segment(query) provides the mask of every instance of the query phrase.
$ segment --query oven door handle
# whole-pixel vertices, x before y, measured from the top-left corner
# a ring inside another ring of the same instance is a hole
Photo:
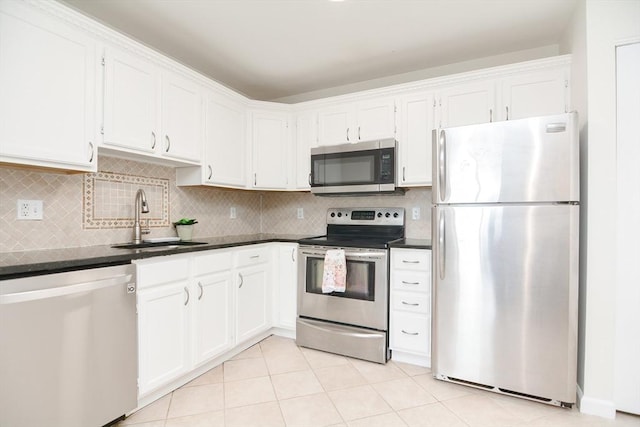
[[[388,254],[377,252],[345,252],[345,258],[374,258],[383,259]],[[322,251],[312,252],[302,251],[301,253],[304,255],[316,256],[324,258],[326,251]]]

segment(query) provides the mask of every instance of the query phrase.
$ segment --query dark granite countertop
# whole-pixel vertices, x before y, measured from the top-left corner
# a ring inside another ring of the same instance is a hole
[[[408,238],[400,241],[394,242],[390,244],[390,248],[397,248],[418,249],[432,249],[432,243],[430,239],[414,239]]]
[[[0,253],[0,280],[74,270],[129,263],[133,260],[168,255],[248,245],[261,243],[278,242],[290,242],[294,243],[301,239],[311,237],[307,235],[263,234],[227,236],[222,237],[198,238],[193,240],[206,244],[187,246],[159,247],[152,250],[128,249],[121,249],[111,248],[116,244],[108,245],[16,252]]]

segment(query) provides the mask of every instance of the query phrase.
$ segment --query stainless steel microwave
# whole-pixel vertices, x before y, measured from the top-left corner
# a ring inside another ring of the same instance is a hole
[[[396,192],[396,159],[397,143],[395,139],[379,140],[311,148],[311,169],[310,178],[311,192],[320,195],[370,193],[389,193]]]

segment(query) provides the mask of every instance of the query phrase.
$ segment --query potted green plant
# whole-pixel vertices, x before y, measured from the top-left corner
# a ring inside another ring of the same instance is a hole
[[[199,222],[195,219],[183,218],[178,221],[172,223],[175,226],[177,233],[181,240],[185,241],[189,241],[192,239],[193,231],[193,225]]]

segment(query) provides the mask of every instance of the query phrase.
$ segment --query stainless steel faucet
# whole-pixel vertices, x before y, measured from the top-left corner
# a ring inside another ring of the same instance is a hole
[[[150,233],[149,227],[142,228],[140,222],[140,213],[149,213],[149,210],[145,192],[141,189],[138,189],[135,199],[134,222],[134,230],[133,243],[137,244],[142,242],[141,235]]]

